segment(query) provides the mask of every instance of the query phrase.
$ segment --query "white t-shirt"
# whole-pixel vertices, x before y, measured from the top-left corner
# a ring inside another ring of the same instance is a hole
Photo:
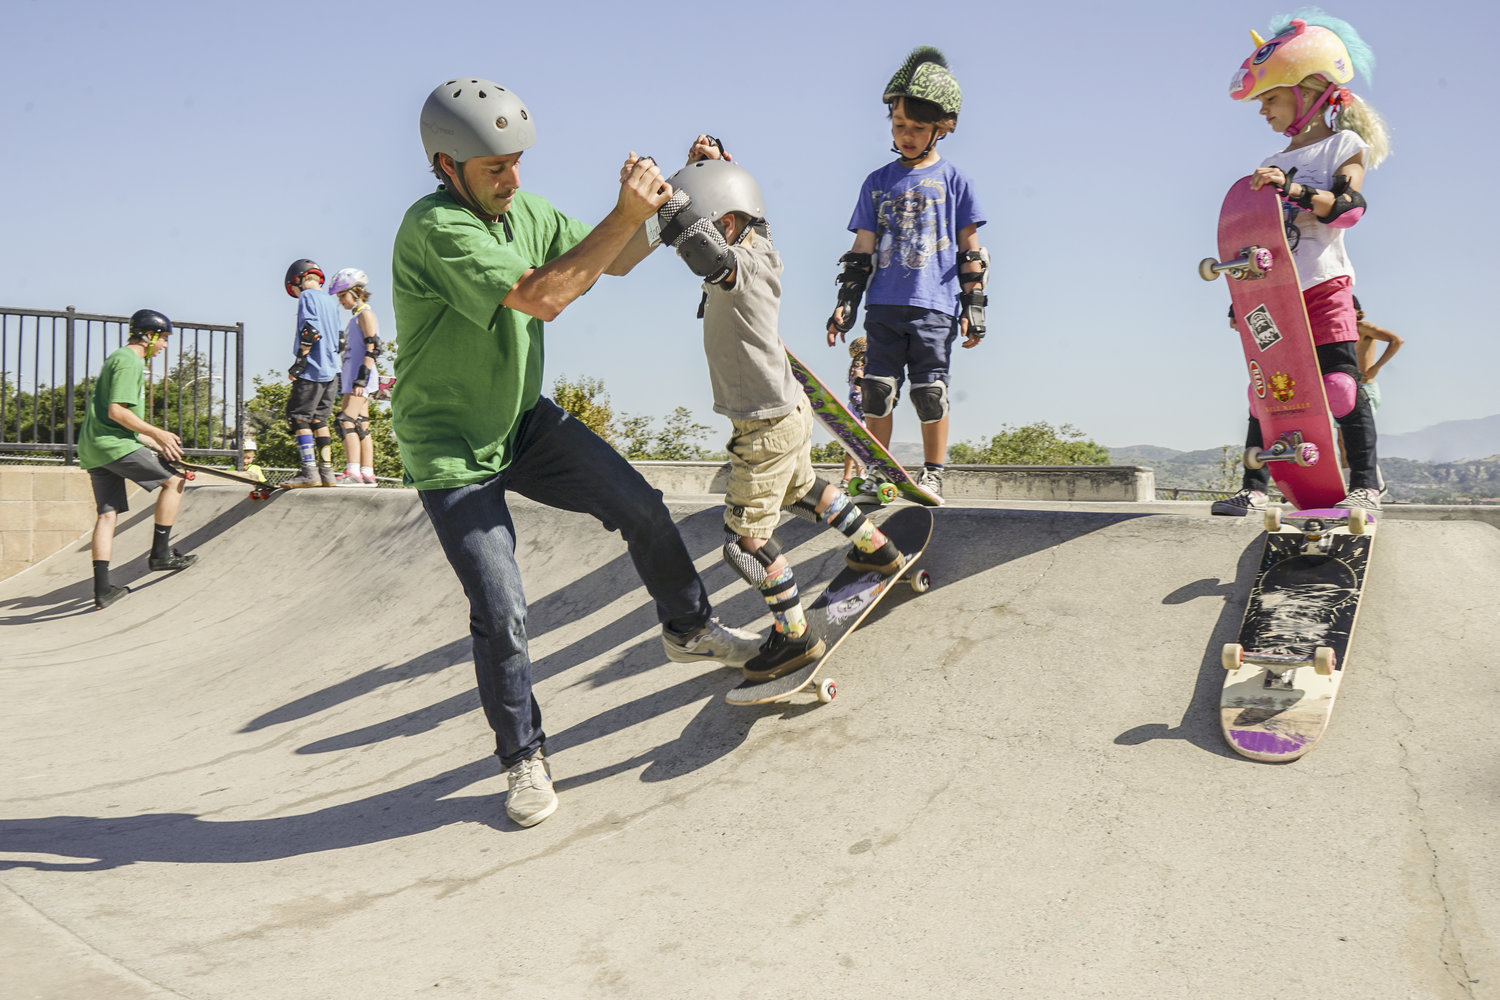
[[[1347,275],[1353,280],[1354,270],[1344,248],[1344,229],[1332,228],[1318,220],[1313,213],[1302,211],[1298,206],[1284,203],[1283,208],[1287,224],[1287,236],[1297,268],[1300,288],[1304,290],[1337,277]],[[1329,137],[1299,149],[1282,151],[1263,160],[1261,166],[1275,166],[1288,173],[1295,169],[1294,183],[1309,185],[1320,190],[1330,190],[1339,168],[1357,154],[1368,149],[1370,145],[1354,132],[1338,131]]]

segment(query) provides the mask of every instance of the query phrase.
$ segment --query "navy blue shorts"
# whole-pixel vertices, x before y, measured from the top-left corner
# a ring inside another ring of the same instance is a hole
[[[933,382],[949,383],[949,363],[953,344],[959,333],[958,317],[923,307],[909,306],[871,305],[867,308],[864,329],[867,337],[865,377],[896,378],[898,390],[905,375],[914,384]]]

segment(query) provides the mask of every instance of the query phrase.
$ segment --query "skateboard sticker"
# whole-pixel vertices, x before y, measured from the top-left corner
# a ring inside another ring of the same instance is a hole
[[[1295,395],[1296,380],[1289,374],[1278,370],[1275,374],[1271,376],[1270,383],[1272,393],[1279,402],[1289,402]]]
[[[1251,360],[1249,363],[1249,369],[1253,391],[1258,399],[1264,399],[1266,395],[1266,381],[1262,370],[1258,362]]]
[[[1256,342],[1260,350],[1264,352],[1283,338],[1265,304],[1260,304],[1246,316],[1247,328]]]

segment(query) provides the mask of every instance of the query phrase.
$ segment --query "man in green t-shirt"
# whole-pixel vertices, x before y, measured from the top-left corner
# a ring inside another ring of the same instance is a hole
[[[129,510],[125,481],[134,481],[149,492],[163,486],[155,504],[153,545],[147,564],[151,571],[182,570],[194,564],[198,556],[181,554],[170,547],[170,536],[187,480],[165,465],[157,453],[171,461],[183,457],[179,436],[145,421],[144,361],[160,351],[173,330],[167,317],[156,310],[140,309],[131,316],[128,343],[108,356],[92,387],[78,441],[78,464],[90,474],[98,515],[92,537],[95,605],[102,610],[129,592],[129,587],[109,585],[109,566],[118,515]],[[151,442],[151,449],[142,444],[142,438]]]
[[[509,490],[546,505],[592,514],[608,529],[622,532],[637,571],[655,603],[667,656],[676,662],[713,661],[741,665],[758,651],[759,634],[721,626],[662,498],[612,447],[541,394],[544,321],[550,321],[605,273],[625,275],[651,250],[643,225],[672,194],[653,161],[630,154],[622,167],[616,206],[595,228],[563,215],[544,199],[520,190],[519,159],[536,138],[533,117],[517,95],[488,80],[460,77],[435,88],[423,107],[420,124],[426,156],[442,186],[410,207],[400,225],[393,251],[393,302],[399,341],[391,414],[408,484],[417,488],[434,530],[467,595],[479,692],[508,780],[507,813],[521,826],[540,823],[558,806],[545,756],[540,709],[533,695],[521,577],[514,558],[515,534],[505,497]]]

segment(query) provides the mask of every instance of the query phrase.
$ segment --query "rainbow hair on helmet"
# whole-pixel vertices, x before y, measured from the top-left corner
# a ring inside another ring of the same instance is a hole
[[[1330,102],[1333,114],[1331,124],[1334,129],[1352,131],[1371,146],[1366,156],[1368,169],[1374,169],[1390,155],[1390,133],[1385,121],[1372,106],[1352,92],[1345,90],[1335,101]],[[1326,13],[1315,5],[1298,9],[1293,15],[1282,14],[1274,17],[1268,29],[1268,37],[1273,38],[1291,30],[1293,19],[1301,20],[1310,26],[1322,27],[1336,34],[1347,50],[1354,71],[1368,84],[1372,82],[1376,59],[1373,51],[1350,23]]]

